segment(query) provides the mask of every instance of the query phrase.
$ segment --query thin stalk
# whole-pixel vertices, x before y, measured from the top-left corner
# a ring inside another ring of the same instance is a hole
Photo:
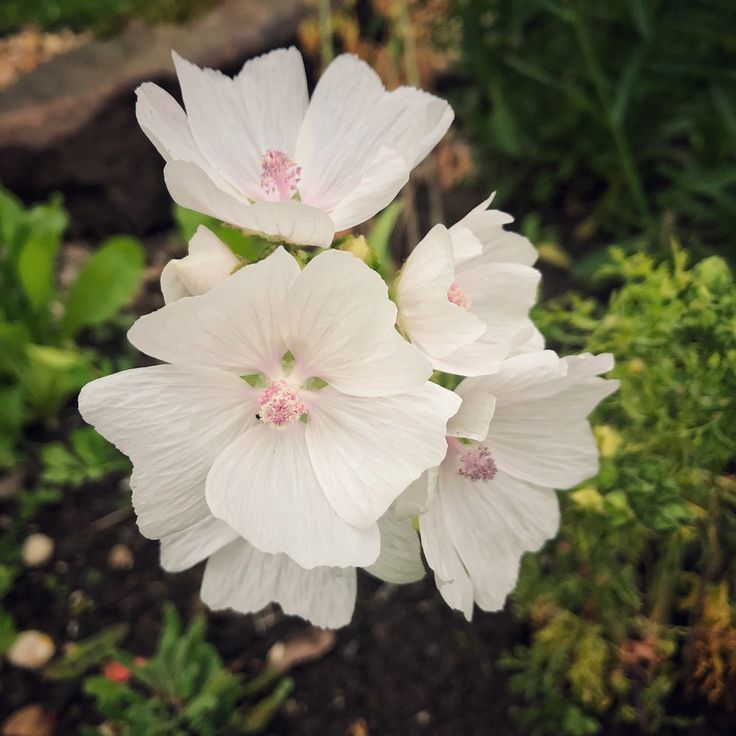
[[[318,0],[318,21],[321,49],[321,60],[323,69],[327,67],[334,57],[333,31],[332,22],[332,7],[331,0]]]

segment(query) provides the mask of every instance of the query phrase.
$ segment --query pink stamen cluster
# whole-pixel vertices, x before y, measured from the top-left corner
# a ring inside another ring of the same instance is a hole
[[[489,449],[486,446],[480,445],[479,446],[461,451],[459,458],[458,473],[462,476],[466,477],[472,480],[491,480],[497,474],[497,467],[490,453]]]
[[[301,167],[291,161],[284,152],[276,150],[269,150],[262,156],[261,169],[260,187],[269,195],[277,195],[278,200],[290,200],[297,189],[301,174]]]
[[[278,429],[285,427],[288,423],[299,420],[301,416],[307,413],[307,409],[293,389],[283,380],[278,380],[271,383],[269,387],[262,391],[259,397],[260,409],[258,416],[262,422],[272,425]]]
[[[453,282],[450,286],[447,293],[447,297],[450,302],[467,310],[470,306],[470,300],[460,287],[457,282]]]

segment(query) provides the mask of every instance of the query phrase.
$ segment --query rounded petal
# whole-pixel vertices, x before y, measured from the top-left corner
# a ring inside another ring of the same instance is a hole
[[[413,250],[403,267],[397,286],[397,297],[400,324],[413,343],[433,360],[453,352],[479,338],[486,330],[484,323],[476,316],[448,299],[448,291],[455,280],[454,256],[449,232],[441,225],[436,225]]]
[[[430,568],[434,571],[437,588],[445,601],[451,608],[462,611],[468,622],[472,619],[474,600],[471,580],[452,542],[445,525],[441,497],[435,496],[427,512],[419,517],[420,532],[422,548]]]
[[[563,489],[571,487],[596,473],[598,468],[598,449],[586,417],[598,403],[618,388],[618,382],[587,375],[584,363],[573,363],[572,367],[568,366],[568,375],[562,379],[553,377],[548,380],[545,395],[540,391],[521,396],[512,403],[505,403],[500,396],[490,428],[487,443],[499,468],[516,477],[532,483]],[[596,370],[594,356],[589,356],[592,370]]]
[[[273,554],[285,553],[301,566],[309,569],[319,566],[365,566],[373,563],[379,555],[379,529],[374,525],[361,530],[352,526],[336,514],[326,499],[310,463],[304,435],[304,425],[298,422],[280,431],[260,423],[235,440],[216,460],[207,478],[206,489],[207,502],[213,514],[226,521],[257,549]]]
[[[521,557],[524,552],[537,550],[548,539],[556,534],[559,522],[559,508],[555,491],[524,482],[499,471],[491,481],[472,480],[458,474],[452,462],[446,462],[440,470],[439,494],[442,505],[442,519],[451,542],[471,580],[475,602],[484,610],[495,611],[503,608],[505,600],[516,584]]]
[[[295,358],[295,370],[301,378],[319,377],[341,391],[358,396],[376,396],[402,393],[420,387],[431,373],[431,367],[421,353],[403,340],[395,330],[396,308],[387,296],[387,287],[379,275],[350,253],[332,250],[319,255],[308,264],[289,293],[283,325],[283,340]]]
[[[158,359],[177,364],[211,366],[246,374],[258,372],[273,374],[286,350],[279,327],[287,293],[300,272],[296,260],[280,247],[263,261],[245,267],[204,294],[177,301],[138,319],[128,332],[129,341],[143,352]]]
[[[307,444],[315,473],[327,499],[338,514],[349,523],[367,529],[376,522],[407,486],[427,469],[440,464],[446,453],[445,429],[447,421],[457,410],[460,400],[455,394],[432,383],[426,383],[421,389],[402,395],[378,398],[350,397],[328,388],[320,391],[310,411],[306,431]]]
[[[435,491],[438,480],[438,467],[433,467],[424,472],[419,478],[411,483],[399,496],[393,504],[393,512],[397,519],[410,519],[425,512],[428,508]]]
[[[409,178],[410,170],[401,156],[394,151],[383,146],[366,169],[351,191],[329,212],[336,230],[346,229],[366,221],[390,204]]]
[[[404,584],[414,582],[423,578],[426,573],[422,562],[419,538],[411,520],[403,520],[396,518],[390,511],[380,519],[378,523],[381,535],[381,553],[374,564],[364,569],[369,573],[386,582],[397,584]]]
[[[306,76],[302,56],[298,49],[292,46],[287,49],[277,49],[247,61],[240,72],[234,79],[234,83],[240,94],[241,102],[248,116],[249,128],[243,133],[248,135],[262,155],[269,150],[279,150],[294,158],[297,138],[309,101]]]
[[[409,170],[419,162],[449,127],[453,115],[447,103],[428,94],[404,88],[388,93],[375,72],[364,62],[353,56],[345,54],[336,58],[328,67],[316,86],[299,134],[295,159],[304,167],[301,187],[302,201],[331,211],[356,187],[382,146],[392,149],[403,158]]]
[[[189,255],[182,259],[173,259],[166,264],[161,275],[161,287],[165,303],[171,303],[183,297],[203,294],[232,274],[239,261],[232,251],[206,227],[200,225],[189,244]]]
[[[331,244],[335,229],[333,222],[327,214],[319,209],[296,201],[260,202],[253,204],[238,199],[217,186],[197,164],[180,161],[172,161],[165,166],[164,177],[169,193],[180,206],[206,214],[238,227],[248,232],[302,245],[313,245],[326,247]]]
[[[155,366],[125,371],[96,380],[86,385],[79,395],[79,410],[84,419],[130,458],[134,466],[131,482],[133,501],[141,533],[150,538],[160,538],[189,527],[209,515],[204,493],[206,476],[219,453],[236,437],[254,423],[255,404],[254,393],[240,378],[221,371],[204,368],[183,369],[173,366]]]
[[[192,526],[170,535],[161,538],[160,564],[168,572],[179,572],[190,568],[206,559],[215,552],[240,537],[237,533],[224,522],[209,515]]]
[[[277,602],[285,613],[300,616],[316,626],[336,629],[349,623],[354,609],[357,589],[355,568],[317,567],[306,571],[284,554],[268,554],[258,550],[243,540],[238,540],[211,555],[205,570],[201,591],[202,601],[213,610],[232,609],[241,613],[257,612],[272,602]]]
[[[199,166],[216,185],[227,193],[237,196],[237,190],[212,167],[202,154],[193,138],[187,117],[184,111],[172,96],[154,83],[144,83],[137,88],[136,116],[140,127],[166,162],[177,161],[191,162]]]
[[[482,381],[471,382],[467,379],[456,388],[456,393],[463,399],[459,411],[448,421],[447,436],[480,440],[485,439],[488,434],[489,426],[495,410],[496,400]]]

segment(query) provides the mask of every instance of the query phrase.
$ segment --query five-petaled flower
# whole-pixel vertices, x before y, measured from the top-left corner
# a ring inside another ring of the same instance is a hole
[[[426,354],[436,369],[462,376],[477,376],[492,373],[509,354],[543,348],[542,340],[528,316],[529,311],[535,300],[540,274],[532,265],[536,259],[536,251],[527,239],[502,228],[512,219],[503,212],[488,209],[492,196],[449,229],[437,225],[412,251],[402,269],[396,291],[400,325],[410,340]]]
[[[211,69],[202,69],[173,54],[186,111],[165,91],[150,82],[138,88],[137,116],[141,127],[166,161],[164,175],[169,190],[176,203],[252,232],[303,245],[329,246],[335,232],[362,223],[388,205],[407,181],[411,170],[422,161],[449,128],[454,115],[446,101],[408,86],[387,92],[375,72],[365,63],[348,54],[337,57],[321,76],[310,101],[302,57],[295,48],[276,50],[247,62],[233,79]]]
[[[555,489],[567,489],[598,472],[598,450],[586,417],[600,401],[617,389],[619,382],[598,377],[613,367],[613,356],[584,354],[561,359],[548,349],[508,358],[494,375],[466,379],[456,388],[464,403],[448,424],[447,453],[438,470],[427,474],[410,488],[419,510],[427,509],[419,517],[422,546],[440,591],[447,603],[471,618],[474,602],[485,611],[499,610],[516,583],[521,555],[537,549],[558,530],[559,510]]]
[[[264,261],[242,268],[203,295],[183,298],[137,320],[128,337],[141,351],[170,364],[129,370],[91,382],[81,391],[79,404],[82,416],[133,460],[131,484],[141,532],[157,539],[186,529],[212,515],[224,521],[258,551],[286,555],[304,568],[371,566],[379,556],[380,535],[377,523],[405,486],[443,458],[446,423],[461,403],[455,394],[427,381],[432,369],[424,357],[395,331],[396,310],[379,275],[349,253],[330,250],[315,257],[302,272],[295,258],[280,247]]]

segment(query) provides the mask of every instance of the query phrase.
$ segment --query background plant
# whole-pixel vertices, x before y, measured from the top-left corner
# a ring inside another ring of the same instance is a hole
[[[57,284],[56,269],[67,217],[58,199],[26,210],[13,195],[0,190],[0,364],[0,470],[13,464],[22,433],[32,423],[52,419],[68,399],[84,384],[100,373],[104,359],[94,349],[81,345],[78,339],[83,330],[109,322],[137,291],[142,279],[144,258],[142,248],[135,239],[125,236],[110,238],[99,247],[81,269],[68,290],[61,290]]]
[[[736,412],[736,288],[725,261],[713,256],[688,269],[686,253],[676,247],[670,260],[659,265],[647,255],[627,256],[615,249],[606,275],[623,283],[605,311],[596,301],[571,295],[539,311],[539,322],[553,346],[565,351],[613,352],[618,362],[614,374],[621,380],[621,392],[598,409],[594,423],[602,454],[599,477],[563,497],[562,527],[558,537],[541,556],[527,556],[515,598],[520,614],[533,626],[530,645],[517,647],[504,664],[515,672],[511,685],[528,700],[523,717],[532,734],[595,734],[606,721],[634,724],[643,733],[661,733],[664,728],[686,724],[682,701],[714,703],[729,712],[736,706],[731,690],[736,679],[735,577],[736,543],[736,481],[733,477]]]
[[[572,220],[578,240],[640,237],[633,245],[656,243],[662,230],[665,236],[675,227],[688,247],[721,249],[736,260],[736,244],[733,235],[736,217],[736,40],[731,32],[736,16],[734,5],[726,0],[707,3],[557,0],[455,0],[455,11],[462,24],[461,69],[466,83],[454,86],[453,102],[477,147],[477,160],[486,162],[484,176],[497,185],[500,204],[511,197],[543,211],[548,221]]]

